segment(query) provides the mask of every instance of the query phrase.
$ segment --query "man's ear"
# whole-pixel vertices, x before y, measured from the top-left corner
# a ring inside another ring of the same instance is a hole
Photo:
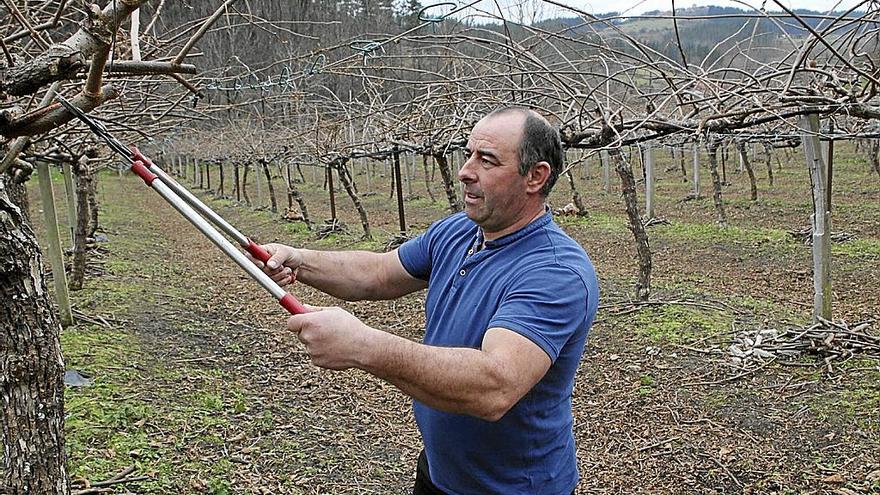
[[[527,192],[534,193],[540,192],[544,185],[549,180],[551,173],[551,167],[549,163],[545,161],[541,161],[532,166],[527,175]]]

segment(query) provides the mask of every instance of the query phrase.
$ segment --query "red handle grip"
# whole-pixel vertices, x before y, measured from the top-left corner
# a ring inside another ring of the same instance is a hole
[[[136,160],[131,166],[131,171],[140,177],[144,181],[147,186],[152,186],[153,181],[155,181],[158,177],[149,170],[142,161]]]
[[[293,295],[288,293],[278,301],[287,311],[293,315],[303,314],[309,312],[302,303],[299,302]]]
[[[266,264],[271,257],[267,250],[266,250],[252,241],[253,240],[248,239],[248,244],[246,248],[249,253],[255,258]]]
[[[130,149],[133,155],[135,161],[141,161],[148,168],[154,165],[152,161],[147,157],[140,152],[139,149],[134,146],[130,146]]]

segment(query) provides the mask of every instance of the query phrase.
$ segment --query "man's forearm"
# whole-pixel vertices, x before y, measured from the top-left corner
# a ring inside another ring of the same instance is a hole
[[[333,296],[345,300],[353,300],[370,299],[369,294],[375,292],[373,285],[374,281],[375,267],[374,253],[359,251],[330,252],[301,249],[303,263],[299,266],[296,276],[297,280]]]
[[[396,298],[422,288],[427,284],[406,275],[399,262],[396,252],[376,253],[365,251],[321,251],[301,249],[302,263],[297,270],[297,280],[338,298],[349,301],[362,300],[380,300]]]
[[[373,330],[377,333],[365,350],[359,367],[391,383],[413,398],[431,407],[448,412],[470,415],[492,421],[499,419],[520,397],[512,395],[504,371],[493,357],[478,349],[437,347],[421,344],[378,330]]]

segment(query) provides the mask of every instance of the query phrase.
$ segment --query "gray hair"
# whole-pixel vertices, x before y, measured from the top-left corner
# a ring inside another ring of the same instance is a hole
[[[559,131],[535,111],[522,106],[505,106],[492,111],[487,117],[499,116],[510,113],[517,113],[526,117],[523,126],[523,134],[518,150],[520,162],[520,175],[525,176],[531,168],[539,162],[544,161],[550,165],[550,175],[541,190],[541,194],[545,197],[549,195],[556,182],[564,164],[564,154]]]

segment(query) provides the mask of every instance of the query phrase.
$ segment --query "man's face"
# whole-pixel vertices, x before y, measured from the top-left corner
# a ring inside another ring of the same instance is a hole
[[[463,183],[465,210],[469,218],[483,228],[485,234],[499,233],[518,222],[525,215],[533,216],[526,209],[528,197],[526,193],[527,178],[519,174],[520,160],[518,154],[519,145],[522,138],[525,115],[513,112],[484,118],[473,129],[468,142],[466,152],[467,159],[458,173],[459,180]]]

